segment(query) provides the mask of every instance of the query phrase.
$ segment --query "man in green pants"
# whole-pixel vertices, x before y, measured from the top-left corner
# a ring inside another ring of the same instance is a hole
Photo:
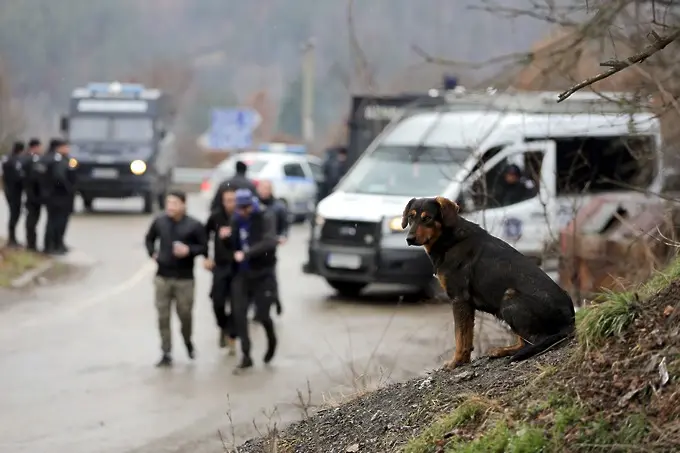
[[[162,354],[157,366],[164,367],[172,365],[170,320],[173,301],[180,321],[182,335],[190,360],[196,356],[192,340],[192,314],[194,302],[194,278],[193,271],[195,258],[200,255],[207,256],[207,237],[202,223],[186,214],[186,195],[182,192],[176,191],[170,193],[166,199],[166,212],[155,218],[146,235],[146,246],[148,254],[157,262],[158,268],[155,280],[155,302],[158,314],[158,324],[160,333]]]

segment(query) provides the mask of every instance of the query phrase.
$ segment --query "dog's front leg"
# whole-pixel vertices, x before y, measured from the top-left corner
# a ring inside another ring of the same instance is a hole
[[[470,299],[455,298],[452,303],[455,333],[455,351],[452,359],[444,364],[444,368],[449,369],[453,369],[464,364],[470,363],[471,359],[471,354],[473,349],[474,319],[475,310]]]

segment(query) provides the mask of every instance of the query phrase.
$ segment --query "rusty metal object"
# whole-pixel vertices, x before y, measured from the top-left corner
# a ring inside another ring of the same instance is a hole
[[[561,286],[571,294],[577,304],[605,289],[620,290],[642,282],[648,278],[654,271],[667,263],[675,248],[672,242],[676,234],[675,221],[678,211],[677,205],[657,199],[639,198],[623,199],[619,196],[602,196],[595,198],[578,210],[576,216],[560,233],[560,256],[558,272],[558,280]]]

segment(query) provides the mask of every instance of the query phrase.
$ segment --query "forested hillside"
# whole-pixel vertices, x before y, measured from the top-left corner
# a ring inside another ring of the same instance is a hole
[[[0,0],[0,56],[10,80],[12,93],[20,99],[32,99],[33,110],[57,112],[74,86],[88,81],[132,77],[162,62],[191,74],[192,112],[188,121],[192,130],[205,126],[207,108],[214,105],[242,102],[258,91],[264,91],[277,109],[282,104],[292,111],[299,109],[295,102],[300,73],[300,45],[312,36],[317,44],[317,122],[321,130],[336,121],[348,105],[348,87],[351,82],[356,90],[356,68],[351,56],[363,54],[378,87],[385,89],[408,89],[424,77],[404,77],[408,71],[422,71],[422,59],[413,50],[414,44],[438,56],[467,61],[482,61],[491,57],[525,49],[546,31],[546,24],[539,21],[511,19],[469,8],[485,2],[441,0],[361,0],[353,5],[353,26],[360,50],[350,45],[348,0],[115,0],[20,0]],[[508,6],[526,7],[530,0],[507,0]],[[295,121],[281,124],[288,133],[297,133]]]

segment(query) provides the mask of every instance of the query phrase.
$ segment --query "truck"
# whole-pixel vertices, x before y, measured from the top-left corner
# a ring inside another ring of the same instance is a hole
[[[663,183],[660,122],[655,113],[631,100],[627,93],[578,93],[558,104],[556,92],[472,92],[448,90],[438,94],[447,101],[439,106],[409,111],[384,129],[349,170],[333,192],[317,205],[308,252],[310,260],[303,267],[303,272],[320,276],[342,295],[354,296],[371,283],[408,284],[438,296],[431,262],[423,249],[407,247],[401,221],[404,207],[410,198],[443,196],[457,202],[464,217],[480,225],[541,265],[548,251],[558,240],[559,231],[571,221],[580,206],[599,194],[658,193]],[[499,202],[504,192],[504,172],[511,164],[517,167],[536,190],[526,192],[526,199]]]
[[[92,211],[95,198],[119,199],[133,197],[142,197],[144,213],[152,213],[155,205],[163,209],[166,195],[172,182],[173,171],[177,163],[175,140],[172,130],[175,114],[169,95],[157,89],[149,88],[143,85],[114,82],[108,83],[95,82],[73,90],[70,98],[68,114],[61,117],[60,128],[69,141],[71,150],[70,164],[77,173],[76,189],[87,211]]]

